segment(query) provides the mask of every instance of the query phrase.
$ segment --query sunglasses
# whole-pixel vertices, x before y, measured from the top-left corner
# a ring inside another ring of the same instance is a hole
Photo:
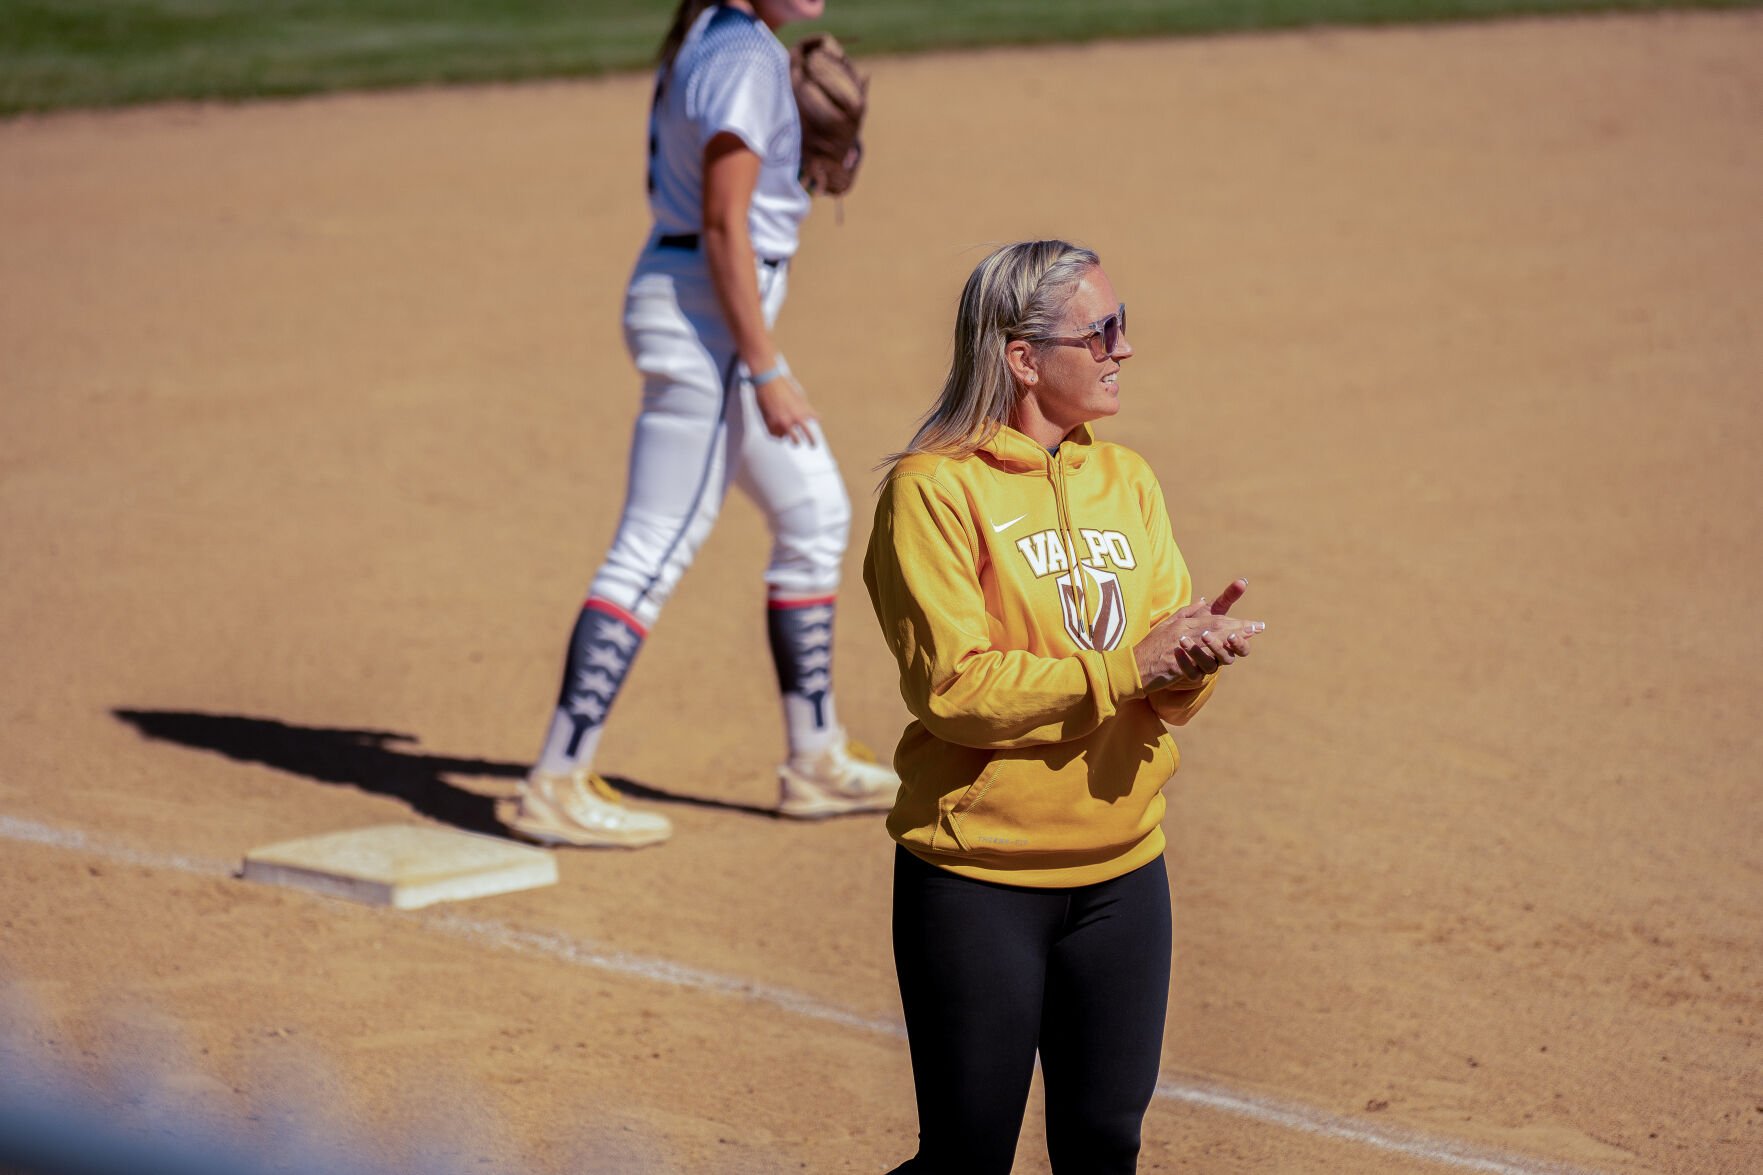
[[[1126,333],[1126,306],[1121,302],[1114,313],[1088,324],[1076,336],[1046,337],[1035,341],[1064,345],[1086,345],[1094,359],[1099,362],[1108,359],[1117,351]]]

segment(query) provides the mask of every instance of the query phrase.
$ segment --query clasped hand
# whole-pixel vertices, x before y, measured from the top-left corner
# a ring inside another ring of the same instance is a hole
[[[1245,620],[1229,616],[1228,611],[1246,592],[1246,580],[1236,579],[1210,603],[1203,597],[1180,609],[1153,628],[1133,649],[1140,675],[1148,690],[1184,683],[1196,683],[1221,667],[1249,654],[1251,638],[1265,629],[1265,622]]]

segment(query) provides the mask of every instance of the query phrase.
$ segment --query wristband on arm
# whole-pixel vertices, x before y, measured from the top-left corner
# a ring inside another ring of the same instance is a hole
[[[784,374],[782,364],[778,363],[765,371],[750,376],[750,381],[756,389],[778,378]]]

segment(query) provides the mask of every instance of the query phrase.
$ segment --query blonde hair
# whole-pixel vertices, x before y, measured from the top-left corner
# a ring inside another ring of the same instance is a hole
[[[943,388],[906,448],[885,458],[880,467],[890,468],[909,453],[936,452],[965,457],[987,442],[1009,421],[1019,393],[1005,356],[1011,341],[1044,339],[1056,333],[1070,297],[1088,272],[1101,264],[1094,251],[1059,240],[1015,242],[992,251],[970,274],[962,294],[955,323],[952,361]]]

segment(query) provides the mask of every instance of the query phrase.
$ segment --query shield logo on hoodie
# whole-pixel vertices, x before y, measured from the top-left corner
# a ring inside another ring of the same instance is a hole
[[[1072,571],[1055,579],[1059,592],[1065,629],[1079,648],[1107,651],[1118,647],[1126,631],[1126,613],[1121,585],[1117,575],[1109,571],[1091,568],[1080,563]],[[1074,578],[1080,573],[1085,578],[1080,592]]]

